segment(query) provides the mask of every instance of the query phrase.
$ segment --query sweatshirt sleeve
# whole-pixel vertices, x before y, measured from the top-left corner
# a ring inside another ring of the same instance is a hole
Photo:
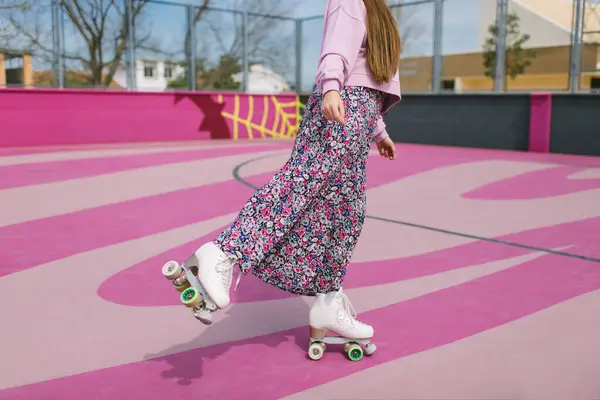
[[[365,36],[366,29],[362,20],[354,16],[358,9],[357,0],[348,1],[349,11],[338,1],[338,5],[333,8],[326,17],[326,23],[316,79],[317,87],[323,93],[333,90],[341,92],[357,58]]]
[[[377,122],[376,127],[373,133],[373,140],[377,143],[379,143],[389,137],[388,132],[387,134],[386,126],[381,115],[379,118]]]

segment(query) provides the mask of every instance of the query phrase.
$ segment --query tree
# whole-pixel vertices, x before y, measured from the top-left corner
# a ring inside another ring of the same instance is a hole
[[[19,10],[23,11],[27,9],[27,4],[26,0],[0,0],[0,12],[5,13],[3,12]],[[4,22],[2,17],[0,20],[0,40],[4,40],[10,36],[10,29],[5,24],[5,20]]]
[[[229,55],[222,55],[218,64],[211,68],[207,68],[205,64],[201,59],[196,62],[197,79],[197,88],[206,88],[232,90],[239,90],[242,84],[234,79],[234,76],[242,71],[241,64],[236,57]],[[169,83],[167,87],[175,89],[183,89],[188,88],[188,74],[186,70],[186,73]]]
[[[66,63],[82,68],[88,73],[81,79],[94,86],[109,86],[124,57],[130,33],[128,27],[126,1],[106,0],[62,0],[62,11],[66,22],[72,30],[64,40],[69,43],[62,56]],[[5,12],[10,28],[15,34],[12,40],[20,47],[30,49],[43,61],[47,63],[52,62],[54,50],[52,40],[52,33],[50,24],[51,8],[48,1],[32,0],[22,0],[20,10],[12,9]],[[150,35],[136,28],[135,45],[137,49],[154,48],[150,43]],[[150,0],[132,0],[132,19],[139,25],[143,9]]]
[[[26,0],[0,0],[0,10],[7,10],[18,9],[22,10],[26,9],[28,4],[27,4]]]
[[[530,35],[522,33],[520,29],[520,17],[515,13],[510,13],[507,18],[506,35],[506,73],[511,79],[515,79],[519,75],[524,73],[527,68],[531,65],[531,59],[535,58],[535,51],[523,49],[523,45],[530,39]],[[485,69],[485,76],[489,77],[493,79],[495,76],[497,37],[497,23],[495,22],[488,27],[489,36],[484,42],[483,65]]]
[[[26,9],[27,5],[27,4],[26,0],[0,0],[0,10],[19,9],[24,10],[22,9]]]
[[[229,13],[211,10],[212,0],[203,0],[195,10],[193,21],[194,31],[197,39],[196,56],[197,88],[240,89],[240,83],[233,80],[233,75],[242,71],[244,34],[242,13]],[[293,70],[294,47],[291,45],[294,25],[292,21],[283,21],[277,18],[253,16],[249,16],[246,29],[247,37],[249,63],[258,63],[266,65],[282,74],[288,73]],[[242,11],[246,10],[256,14],[270,15],[276,17],[290,15],[293,8],[292,2],[285,2],[278,0],[230,0],[227,5],[233,9]],[[168,84],[172,88],[187,88],[187,83],[187,73]],[[190,38],[186,28],[184,35],[184,49],[186,62],[190,63],[188,50]],[[288,31],[279,29],[287,23]]]

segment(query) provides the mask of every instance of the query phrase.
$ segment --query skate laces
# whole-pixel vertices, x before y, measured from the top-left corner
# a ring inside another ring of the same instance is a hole
[[[218,271],[221,275],[224,285],[228,291],[231,286],[233,275],[233,268],[236,262],[235,258],[229,255],[226,255],[220,260],[216,267],[217,273]],[[234,288],[234,291],[236,291],[242,276],[241,271],[238,275]]]
[[[353,324],[357,322],[356,317],[357,317],[357,313],[346,294],[342,292],[338,292],[338,297],[340,300],[341,306],[348,316],[352,317],[350,319],[352,323]]]
[[[221,258],[218,263],[216,267],[216,271],[220,274],[224,285],[228,290],[230,287],[232,282],[233,272],[233,268],[235,261],[232,256],[226,256]],[[239,282],[239,276],[238,279]],[[237,282],[236,285],[237,288]]]

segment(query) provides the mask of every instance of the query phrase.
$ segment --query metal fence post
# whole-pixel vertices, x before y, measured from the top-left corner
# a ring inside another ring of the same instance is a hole
[[[58,8],[56,0],[51,0],[51,12],[52,34],[53,45],[52,48],[52,60],[53,82],[53,86],[58,88],[58,59],[59,57],[57,49],[58,49],[58,41],[57,37],[58,35],[57,30],[57,26],[56,9]]]
[[[434,7],[434,16],[433,49],[432,85],[432,91],[435,93],[440,93],[443,67],[442,43],[443,35],[443,14],[444,0],[435,0]]]
[[[188,89],[193,91],[197,90],[196,79],[196,45],[195,22],[195,9],[193,5],[188,5],[186,8],[188,20],[187,27],[188,44],[188,48],[185,50],[187,55],[188,61],[188,66],[187,64],[188,72]]]
[[[570,80],[570,84],[569,84],[571,93],[575,93],[579,88],[580,84],[581,64],[581,60],[582,14],[582,0],[575,0],[573,7],[573,22],[571,35],[570,68],[569,74]]]
[[[247,93],[249,86],[249,62],[248,58],[249,48],[249,43],[248,20],[248,12],[243,12],[242,17],[243,50],[242,59],[243,57],[242,85],[243,91]]]
[[[496,41],[496,58],[494,82],[495,90],[497,92],[501,92],[505,90],[506,62],[506,39],[508,12],[508,0],[497,0],[496,21],[497,30]]]
[[[126,0],[127,35],[127,57],[128,61],[126,70],[127,84],[130,90],[135,90],[137,87],[137,78],[136,73],[137,69],[136,62],[135,35],[135,28],[133,12],[133,0]]]
[[[296,19],[295,22],[296,26],[295,53],[296,62],[295,69],[295,76],[296,92],[299,93],[302,91],[302,64],[303,36],[303,30],[302,32],[303,24],[303,19]]]
[[[52,0],[52,17],[53,39],[53,61],[54,67],[53,76],[53,83],[55,87],[64,88],[64,74],[63,43],[63,27],[61,15],[61,0]]]

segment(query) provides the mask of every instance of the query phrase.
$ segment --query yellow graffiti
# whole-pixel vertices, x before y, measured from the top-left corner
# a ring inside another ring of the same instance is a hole
[[[255,99],[252,95],[245,96],[248,102],[248,114],[244,117],[240,116],[240,95],[234,95],[234,108],[233,113],[222,111],[221,116],[229,119],[233,122],[232,139],[238,140],[240,135],[240,129],[245,128],[248,139],[254,139],[256,131],[263,138],[271,137],[274,138],[290,138],[296,136],[302,116],[305,105],[300,102],[299,96],[295,96],[295,101],[287,102],[281,102],[274,96],[263,96],[263,105],[261,122],[260,124],[253,122],[255,107],[254,103]],[[223,95],[218,95],[218,102],[223,104]],[[271,123],[267,124],[271,115]],[[286,111],[293,108],[294,112]],[[274,112],[274,116],[269,114]]]

